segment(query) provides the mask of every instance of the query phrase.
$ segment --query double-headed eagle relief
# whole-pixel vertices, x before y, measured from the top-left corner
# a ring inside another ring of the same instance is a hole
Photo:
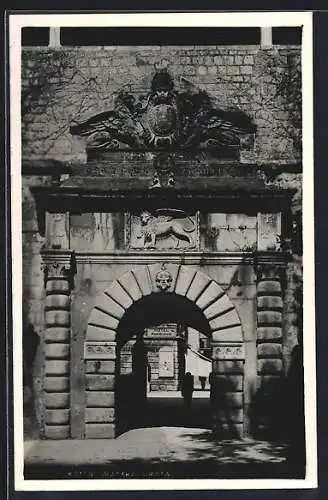
[[[96,115],[80,123],[73,123],[69,129],[72,135],[88,136],[88,148],[110,150],[131,149],[147,151],[192,150],[203,149],[220,150],[239,146],[240,136],[244,134],[250,134],[255,132],[255,126],[247,115],[239,110],[222,110],[215,107],[211,98],[205,91],[196,88],[193,83],[181,77],[178,90],[168,70],[167,65],[155,66],[157,67],[151,82],[151,89],[147,94],[137,97],[132,94],[130,90],[125,87],[119,92],[114,105],[114,109]]]

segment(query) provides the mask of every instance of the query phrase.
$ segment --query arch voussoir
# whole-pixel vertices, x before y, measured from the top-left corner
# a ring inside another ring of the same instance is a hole
[[[128,272],[117,279],[120,284],[131,298],[135,301],[139,300],[143,295],[141,290],[135,277],[131,271]]]
[[[213,319],[209,321],[210,326],[212,330],[213,331],[222,328],[231,326],[229,327],[240,325],[240,320],[238,315],[235,309],[233,309],[221,315],[217,316]]]
[[[131,297],[117,280],[115,280],[106,291],[107,296],[108,295],[113,299],[122,307],[126,310],[127,309],[132,305],[133,301]]]
[[[241,325],[237,325],[235,326],[229,326],[222,329],[222,328],[218,330],[213,330],[212,333],[212,341],[217,343],[224,342],[243,342],[244,339]]]
[[[219,315],[229,311],[230,310],[234,309],[234,307],[231,301],[227,295],[221,295],[220,297],[211,304],[203,311],[205,316],[208,320],[210,320]]]
[[[106,290],[97,300],[97,307],[102,310],[108,312],[113,316],[119,319],[124,315],[125,311],[125,309],[111,298],[107,293]]]
[[[145,296],[150,295],[152,292],[152,285],[150,279],[148,268],[145,265],[144,267],[134,270],[131,271],[144,297]]]
[[[186,295],[187,298],[192,301],[195,302],[202,293],[207,287],[211,281],[211,278],[203,273],[199,271],[198,271],[195,276]]]
[[[199,297],[196,302],[196,305],[203,310],[204,310],[212,303],[225,294],[223,290],[215,281],[211,281],[209,284],[203,291]]]
[[[96,307],[95,306],[91,313],[89,320],[89,324],[92,324],[96,326],[103,327],[111,329],[116,330],[117,326],[118,326],[119,320],[107,312],[105,312],[101,310]]]
[[[179,270],[179,271],[176,282],[174,292],[179,295],[184,296],[187,294],[188,290],[196,275],[197,271],[194,269],[189,269],[185,266],[181,266]]]

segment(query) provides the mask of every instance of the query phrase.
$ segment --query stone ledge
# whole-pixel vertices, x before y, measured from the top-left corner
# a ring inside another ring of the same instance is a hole
[[[116,437],[115,425],[113,424],[97,424],[94,423],[90,424],[86,424],[85,429],[85,438],[88,439],[102,439],[107,438],[111,439]]]

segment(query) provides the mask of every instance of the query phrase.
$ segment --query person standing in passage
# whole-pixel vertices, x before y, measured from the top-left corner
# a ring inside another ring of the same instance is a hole
[[[186,408],[189,409],[191,408],[192,396],[194,388],[194,378],[190,372],[187,372],[184,377],[183,379],[181,392],[184,399],[184,403]]]
[[[201,384],[201,388],[204,392],[205,389],[206,383],[206,377],[204,376],[199,376],[200,384]]]

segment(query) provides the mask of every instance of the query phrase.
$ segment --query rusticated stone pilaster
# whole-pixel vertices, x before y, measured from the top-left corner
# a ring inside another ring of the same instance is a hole
[[[64,439],[70,437],[70,326],[71,322],[70,311],[70,296],[73,285],[73,277],[75,273],[75,264],[74,253],[57,256],[46,255],[43,266],[45,282],[45,325],[44,348],[44,398],[43,437],[47,439]]]
[[[212,407],[213,429],[214,434],[220,438],[242,438],[244,434],[244,361],[245,355],[243,343],[238,343],[232,342],[228,344],[218,343],[212,344],[213,369],[211,384],[211,403]]]
[[[279,425],[282,393],[281,389],[282,385],[283,369],[282,344],[283,336],[282,332],[283,284],[283,270],[280,265],[260,265],[257,270],[257,375],[257,392],[254,403],[255,426],[257,434],[264,437],[268,437],[273,434]]]

